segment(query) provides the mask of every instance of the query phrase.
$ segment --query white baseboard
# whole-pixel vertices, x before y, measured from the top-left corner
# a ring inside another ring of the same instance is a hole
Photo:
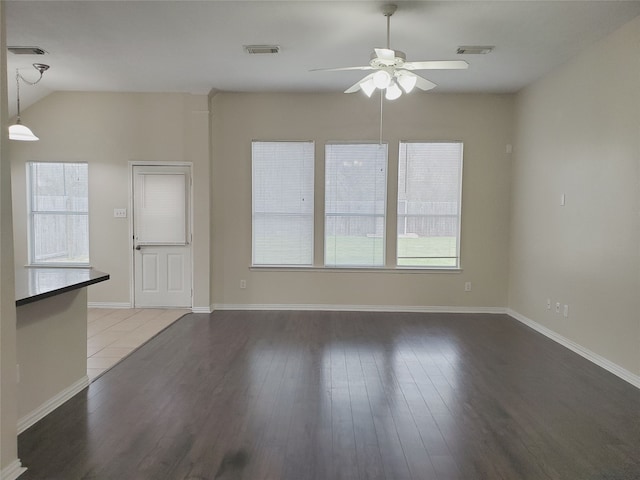
[[[304,311],[351,311],[374,312],[389,312],[408,313],[412,312],[423,313],[478,313],[505,314],[507,310],[503,307],[465,307],[443,306],[417,306],[395,305],[342,305],[320,304],[214,304],[211,311],[220,310],[280,310],[293,311],[297,310]]]
[[[0,471],[0,480],[15,480],[28,469],[22,466],[20,461],[21,460],[17,459]]]
[[[640,388],[640,376],[633,373],[603,357],[593,352],[579,344],[528,318],[510,309],[507,309],[507,314],[515,319],[585,358],[595,364],[626,381],[635,387]]]
[[[192,313],[204,313],[208,314],[212,313],[213,309],[212,307],[192,307],[191,309]]]
[[[121,309],[130,309],[135,307],[130,303],[106,302],[88,302],[88,308]]]
[[[21,433],[53,411],[72,397],[90,384],[90,379],[86,375],[53,397],[48,400],[31,412],[19,419],[17,429],[19,435]]]
[[[88,308],[105,309],[129,309],[136,308],[130,303],[104,302],[103,302],[88,302]],[[191,310],[194,313],[206,313],[208,314],[212,312],[212,307],[192,307]],[[169,307],[155,307],[158,308],[171,308]]]

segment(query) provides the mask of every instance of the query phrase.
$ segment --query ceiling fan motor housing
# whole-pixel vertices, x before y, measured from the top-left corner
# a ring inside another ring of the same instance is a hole
[[[386,58],[380,58],[375,51],[371,53],[370,62],[370,66],[374,68],[380,68],[391,67],[402,68],[406,60],[406,55],[404,52],[397,50],[393,50],[394,54],[394,59]]]

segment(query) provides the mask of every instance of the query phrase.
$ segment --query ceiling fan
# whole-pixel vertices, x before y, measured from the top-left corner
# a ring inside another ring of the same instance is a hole
[[[344,93],[352,93],[362,90],[369,98],[376,89],[385,90],[385,98],[392,100],[399,98],[403,91],[409,93],[416,87],[425,91],[435,88],[436,84],[414,73],[415,70],[446,69],[468,69],[468,63],[462,60],[444,61],[427,61],[407,62],[405,53],[401,51],[390,49],[390,19],[397,9],[397,4],[384,5],[383,13],[387,20],[387,48],[375,48],[368,65],[362,66],[317,69],[313,71],[375,70],[369,74],[355,84],[348,88]]]

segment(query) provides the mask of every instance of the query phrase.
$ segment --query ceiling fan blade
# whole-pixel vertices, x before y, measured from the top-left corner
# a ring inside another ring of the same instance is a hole
[[[414,74],[417,80],[416,85],[416,87],[424,91],[426,91],[435,88],[437,85],[429,80],[426,79],[418,75]]]
[[[393,62],[395,61],[395,51],[390,49],[376,48],[374,50],[376,55],[378,59],[385,60]]]
[[[454,61],[427,61],[409,62],[405,62],[402,67],[408,70],[416,70],[439,69],[468,69],[468,63],[463,60],[456,60]]]
[[[364,66],[343,67],[333,68],[327,68],[313,69],[309,71],[339,71],[360,70],[371,70],[374,68],[369,65]]]
[[[353,93],[358,91],[361,89],[361,85],[374,75],[375,74],[369,74],[350,87],[346,90],[345,89],[344,93]]]

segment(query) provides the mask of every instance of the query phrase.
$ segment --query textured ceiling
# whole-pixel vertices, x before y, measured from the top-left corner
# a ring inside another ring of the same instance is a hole
[[[35,61],[52,65],[38,86],[20,88],[24,107],[56,90],[81,91],[171,92],[207,93],[211,90],[253,92],[341,92],[363,76],[363,72],[310,72],[313,68],[365,65],[373,48],[386,46],[386,20],[382,13],[383,2],[365,1],[44,1],[17,0],[4,2],[8,45],[42,46],[49,54],[42,57],[7,55],[10,113],[15,113],[15,68],[25,68],[25,77],[38,77],[30,65]],[[439,86],[433,92],[515,92],[640,14],[640,1],[481,1],[399,2],[396,14],[391,19],[391,47],[406,52],[408,60],[433,60],[466,59],[470,65],[469,70],[422,72]],[[281,52],[276,55],[247,55],[242,48],[246,44],[280,44]],[[462,56],[455,54],[458,45],[495,45],[495,51],[488,55]]]

